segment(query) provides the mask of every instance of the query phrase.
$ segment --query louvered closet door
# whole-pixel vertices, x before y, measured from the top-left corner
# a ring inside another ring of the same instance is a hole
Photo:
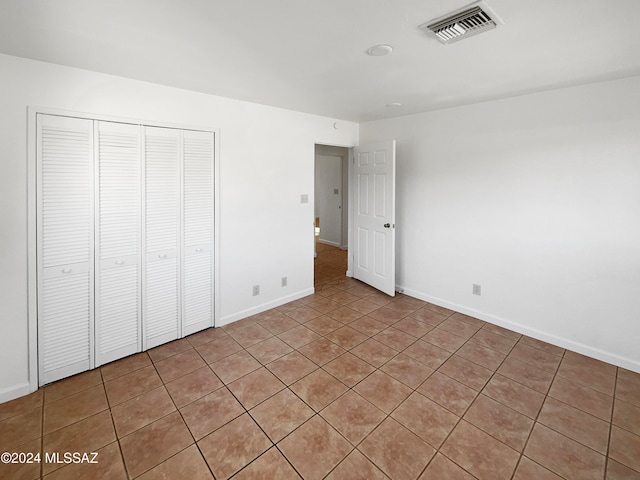
[[[37,180],[38,184],[37,209],[38,332],[39,382],[42,385],[92,368],[93,336],[93,167],[92,122],[87,120],[46,115],[37,115]]]
[[[179,293],[180,289],[179,252],[180,228],[180,130],[164,128],[145,127],[145,249],[143,309],[144,349],[151,348],[180,337],[181,333]]]
[[[183,334],[187,335],[213,325],[213,189],[214,183],[213,132],[184,131],[183,132],[183,276]]]
[[[140,268],[139,264],[141,244],[140,183],[140,126],[107,122],[97,122],[95,127],[98,190],[97,197],[96,252],[96,364],[101,365],[141,350],[140,321]]]

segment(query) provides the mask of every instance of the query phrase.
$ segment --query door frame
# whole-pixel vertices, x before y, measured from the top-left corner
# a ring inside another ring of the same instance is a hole
[[[38,114],[54,115],[90,119],[96,121],[106,121],[177,129],[211,131],[214,135],[214,153],[213,238],[214,261],[213,270],[213,327],[221,317],[220,292],[220,147],[220,129],[207,126],[188,125],[136,118],[123,117],[37,106],[27,106],[27,271],[28,293],[27,305],[28,313],[27,337],[28,341],[28,383],[11,391],[14,398],[34,392],[39,388],[38,355],[37,251],[37,156],[37,138],[36,119]]]
[[[313,148],[314,188],[312,211],[313,237],[312,236],[314,257],[315,259],[315,159],[316,155],[315,150],[315,145],[321,145],[335,147],[346,148],[348,153],[346,161],[347,163],[346,173],[347,199],[348,205],[346,210],[347,226],[347,269],[345,276],[351,278],[353,277],[353,254],[352,256],[354,242],[353,237],[353,200],[354,190],[353,186],[354,166],[354,150],[357,145],[353,144],[342,144],[328,143],[320,141],[316,141]],[[343,208],[343,216],[346,214]],[[343,186],[345,179],[343,176]]]
[[[353,278],[353,270],[354,260],[353,251],[355,243],[354,236],[353,227],[355,211],[354,199],[355,191],[354,179],[355,159],[355,148],[359,145],[351,144],[342,144],[328,143],[317,140],[314,144],[314,154],[313,158],[314,172],[314,187],[315,189],[315,145],[322,145],[346,148],[348,150],[347,171],[347,197],[348,201],[347,216],[347,248],[348,252],[347,259],[347,270],[345,274],[346,277]],[[314,241],[312,250],[315,258],[315,191],[314,189],[312,214],[312,223],[314,227],[312,240]],[[396,147],[396,156],[397,154],[397,145]]]
[[[349,197],[349,174],[348,169],[351,156],[351,147],[345,147],[316,143],[314,157],[314,200],[313,204],[314,210],[314,222],[316,217],[315,210],[316,205],[315,202],[316,196],[315,187],[317,179],[315,173],[317,169],[318,156],[332,156],[341,158],[340,173],[340,199],[341,203],[340,214],[340,235],[338,249],[347,250],[348,246],[348,232],[349,210],[350,206]],[[330,148],[337,148],[344,149],[346,152],[332,152]],[[330,149],[324,152],[318,152],[318,147],[325,147]]]

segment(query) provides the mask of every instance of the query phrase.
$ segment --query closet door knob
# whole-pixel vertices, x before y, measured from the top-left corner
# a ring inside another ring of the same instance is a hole
[[[163,259],[167,257],[167,255],[165,254],[159,254],[158,257],[159,258]]]
[[[72,269],[70,268],[64,268],[63,270],[62,268],[62,273],[63,273],[67,274],[72,272]]]
[[[116,260],[115,263],[117,265],[123,265],[124,263],[124,261],[122,260]]]
[[[199,253],[200,252],[204,251],[203,250],[202,248],[196,248],[195,251]]]

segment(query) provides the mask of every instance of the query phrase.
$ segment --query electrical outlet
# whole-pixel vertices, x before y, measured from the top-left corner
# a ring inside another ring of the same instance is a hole
[[[254,285],[253,288],[253,296],[256,296],[260,294],[260,286],[258,285]]]
[[[472,294],[480,296],[481,294],[481,286],[477,284],[473,284],[472,289]]]
[[[282,287],[286,287],[288,282],[287,277],[285,276],[281,278],[281,285]]]

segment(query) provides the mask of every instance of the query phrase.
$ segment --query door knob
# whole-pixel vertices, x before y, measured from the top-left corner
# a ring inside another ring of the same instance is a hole
[[[385,229],[386,228],[390,228],[390,223],[387,223],[383,225]]]

